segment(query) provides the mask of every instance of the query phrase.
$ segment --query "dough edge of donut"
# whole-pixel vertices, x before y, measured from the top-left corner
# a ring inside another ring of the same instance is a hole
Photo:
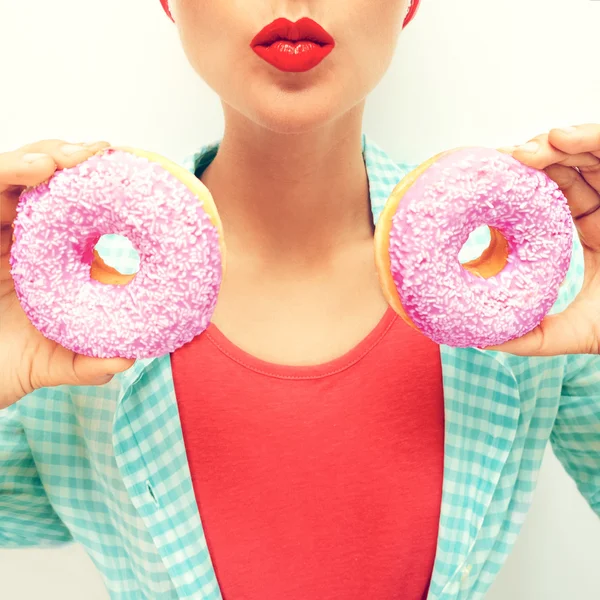
[[[392,191],[376,224],[374,237],[375,247],[375,260],[377,272],[383,294],[387,302],[392,308],[409,326],[418,331],[421,331],[405,311],[391,273],[391,262],[389,254],[389,244],[393,218],[402,199],[415,182],[435,163],[445,156],[466,148],[467,147],[458,147],[435,155],[422,163],[402,178]]]

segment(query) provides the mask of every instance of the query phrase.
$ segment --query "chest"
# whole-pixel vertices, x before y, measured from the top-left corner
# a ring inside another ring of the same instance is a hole
[[[312,365],[329,361],[344,354],[357,345],[375,326],[387,309],[387,304],[382,294],[376,272],[372,239],[350,245],[320,262],[318,266],[300,263],[290,258],[276,262],[266,262],[250,257],[229,256],[227,268],[212,321],[233,343],[253,356],[269,362],[293,365]]]
[[[444,410],[439,348],[411,330],[390,311],[370,334],[351,351],[324,365],[296,368],[266,363],[242,352],[214,329],[172,357],[175,388],[191,475],[207,541],[225,598],[363,598],[396,598],[398,588],[411,600],[425,597],[432,570],[437,538],[443,480]]]
[[[199,459],[205,462],[209,456],[227,463],[232,469],[241,462],[248,468],[252,459],[258,466],[287,458],[292,463],[331,465],[341,470],[353,463],[362,463],[367,470],[370,463],[385,462],[384,455],[396,469],[400,460],[410,466],[413,456],[426,454],[430,444],[436,445],[441,457],[444,432],[444,405],[442,371],[439,347],[408,327],[390,309],[360,342],[346,353],[327,362],[308,366],[292,366],[268,362],[253,356],[234,344],[212,324],[205,334],[177,351],[171,357],[175,392],[184,438],[189,449],[200,448]],[[368,456],[381,451],[380,457]]]

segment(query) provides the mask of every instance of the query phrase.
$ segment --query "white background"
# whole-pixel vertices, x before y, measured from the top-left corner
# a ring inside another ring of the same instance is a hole
[[[495,146],[521,143],[551,127],[600,121],[600,67],[599,62],[600,0],[423,0],[419,15],[402,36],[395,61],[386,78],[370,98],[364,131],[397,159],[417,163],[442,150],[466,144]],[[221,136],[222,122],[218,100],[189,68],[177,43],[175,30],[161,12],[159,0],[0,0],[0,152],[39,139],[56,137],[76,141],[92,141],[98,138],[153,150],[177,160],[196,147]],[[542,469],[534,504],[515,549],[487,599],[492,600],[591,600],[600,598],[600,521],[593,515],[550,452]],[[7,600],[107,600],[99,575],[81,550],[76,546],[58,550],[0,551],[0,597]]]

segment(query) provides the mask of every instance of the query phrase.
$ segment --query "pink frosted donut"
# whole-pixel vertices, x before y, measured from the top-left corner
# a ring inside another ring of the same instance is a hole
[[[128,148],[107,150],[72,168],[59,171],[47,182],[23,192],[14,225],[14,241],[11,253],[12,276],[20,303],[31,322],[44,336],[75,352],[96,357],[150,358],[172,352],[205,330],[214,310],[222,277],[224,250],[221,225],[210,193],[194,175],[158,155]],[[94,248],[103,234],[118,234],[128,238],[140,256],[140,267],[136,276],[123,276],[103,262]]]
[[[483,347],[499,344],[521,336],[534,329],[553,306],[570,264],[573,239],[573,223],[566,199],[556,184],[545,173],[526,166],[508,155],[487,148],[463,148],[438,155],[424,163],[397,185],[391,195],[376,228],[376,255],[379,277],[388,302],[408,323],[439,344],[457,347]],[[463,264],[459,261],[459,253],[473,231],[485,224],[490,228],[491,242],[479,259]]]

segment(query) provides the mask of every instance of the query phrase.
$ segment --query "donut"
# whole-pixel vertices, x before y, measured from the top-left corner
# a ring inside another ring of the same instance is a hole
[[[74,352],[93,357],[153,358],[172,352],[207,329],[214,310],[224,271],[225,249],[221,222],[211,195],[205,186],[190,172],[161,156],[132,148],[108,148],[72,168],[57,171],[49,180],[22,193],[17,209],[10,260],[11,271],[18,300],[32,324],[47,338]],[[118,234],[128,239],[139,254],[140,264],[138,274],[124,275],[106,263],[94,247],[104,234]]]
[[[497,345],[522,336],[535,328],[554,305],[570,264],[573,240],[573,223],[567,201],[555,182],[543,172],[524,165],[509,155],[490,148],[469,147],[454,149],[432,157],[402,179],[393,190],[376,225],[375,236],[376,266],[383,293],[391,307],[410,325],[437,343],[449,346],[483,348]],[[459,254],[472,232],[486,225],[490,233],[490,246],[476,259],[461,265]]]

